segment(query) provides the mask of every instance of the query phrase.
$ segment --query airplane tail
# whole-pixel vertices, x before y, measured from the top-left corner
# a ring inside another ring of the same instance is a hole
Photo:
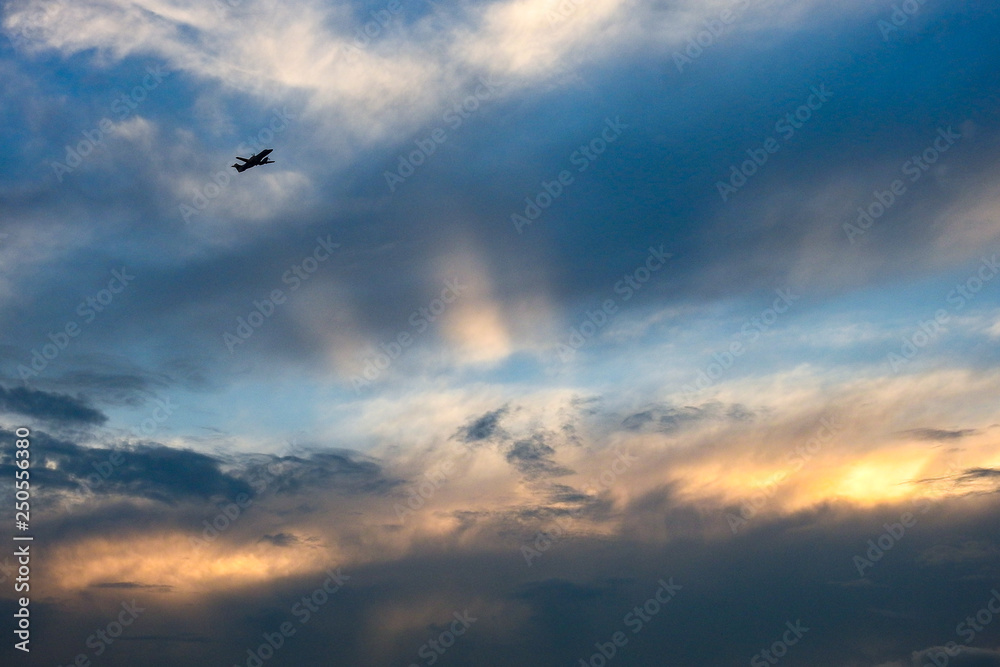
[[[230,166],[234,167],[233,168],[237,169],[237,171],[241,173],[245,171],[246,167],[238,164],[234,164]]]

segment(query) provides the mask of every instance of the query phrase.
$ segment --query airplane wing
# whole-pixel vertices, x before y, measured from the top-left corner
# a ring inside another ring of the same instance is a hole
[[[269,160],[267,157],[274,149],[265,149],[258,153],[252,154],[250,158],[247,158],[236,156],[236,159],[242,161],[242,164],[237,164],[231,165],[241,172],[247,169],[260,164],[269,164],[274,162],[273,160]]]

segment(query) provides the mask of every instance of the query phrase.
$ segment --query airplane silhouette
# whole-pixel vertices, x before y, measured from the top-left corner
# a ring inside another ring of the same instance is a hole
[[[272,151],[274,149],[266,149],[257,154],[253,154],[250,158],[245,158],[237,156],[236,159],[243,161],[243,164],[233,164],[232,167],[236,168],[238,172],[242,173],[245,170],[261,164],[270,164],[275,162],[267,157]]]

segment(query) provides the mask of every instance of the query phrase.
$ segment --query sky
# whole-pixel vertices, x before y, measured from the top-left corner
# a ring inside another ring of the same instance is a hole
[[[1000,264],[1000,7],[978,0],[441,0],[21,0],[0,2],[0,486],[4,519],[0,577],[4,665],[423,666],[637,666],[1000,667]],[[29,529],[15,525],[20,448],[29,451]],[[239,173],[229,165],[268,147],[274,162]],[[30,544],[28,585],[18,589],[17,550]]]

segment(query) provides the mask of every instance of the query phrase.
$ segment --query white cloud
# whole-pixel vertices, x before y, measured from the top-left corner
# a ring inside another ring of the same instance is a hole
[[[67,56],[95,48],[101,65],[130,56],[151,56],[201,81],[270,100],[304,92],[308,98],[307,114],[324,121],[328,143],[348,140],[374,141],[396,133],[408,134],[480,76],[492,74],[517,85],[533,85],[565,69],[585,62],[619,56],[631,49],[670,51],[704,28],[702,21],[735,4],[730,0],[711,2],[684,0],[664,8],[656,4],[623,0],[585,0],[566,16],[553,18],[555,3],[515,0],[478,4],[467,3],[444,10],[438,8],[411,22],[395,16],[398,25],[383,30],[361,50],[353,46],[355,32],[370,17],[344,2],[244,0],[234,6],[179,0],[91,0],[75,3],[28,0],[9,10],[3,26],[8,34],[30,36],[17,41],[26,52],[55,49]],[[800,19],[803,4],[782,0],[753,7],[733,29],[771,29]]]

